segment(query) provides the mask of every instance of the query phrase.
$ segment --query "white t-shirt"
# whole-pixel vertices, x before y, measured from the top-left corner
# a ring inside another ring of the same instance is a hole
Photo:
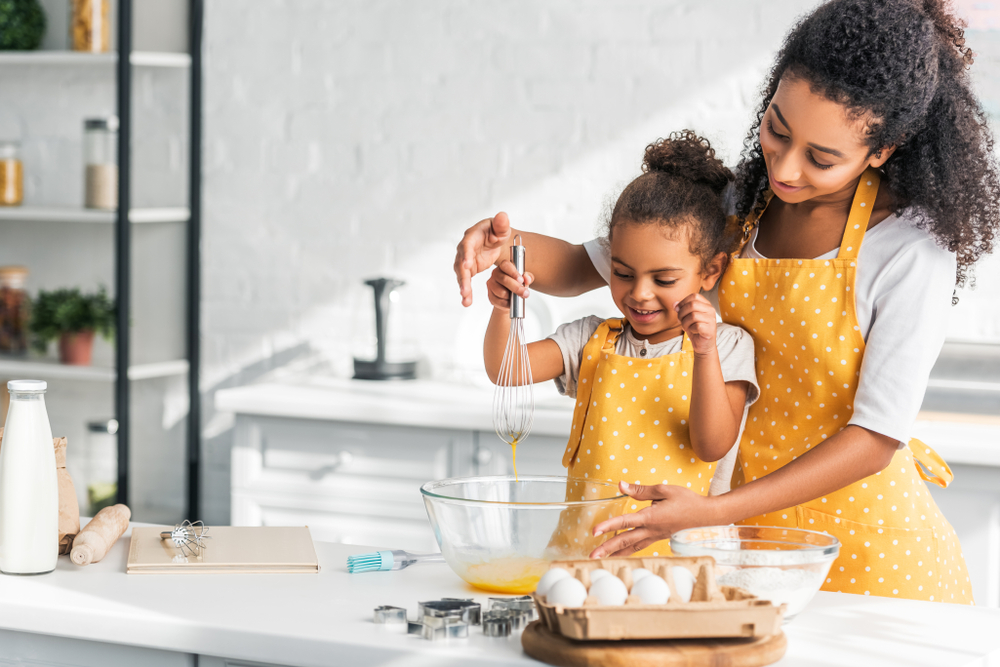
[[[742,327],[721,323],[717,327],[716,340],[724,382],[745,381],[750,383],[739,430],[732,446],[727,454],[718,461],[710,486],[710,495],[718,495],[729,491],[739,441],[744,427],[749,406],[756,401],[760,394],[755,369],[755,352],[752,338]],[[559,326],[554,334],[548,337],[558,344],[562,353],[564,374],[554,380],[561,394],[575,397],[576,393],[583,350],[605,318],[590,316]],[[644,339],[637,338],[630,326],[626,324],[624,332],[616,341],[615,352],[620,355],[637,358],[657,358],[681,351],[683,338],[679,336],[656,344],[650,344]]]
[[[901,448],[908,441],[923,399],[930,373],[944,343],[955,280],[956,259],[954,254],[939,247],[929,233],[917,227],[910,218],[892,215],[866,232],[859,255],[855,294],[858,319],[866,344],[852,418],[848,422],[898,440]],[[609,282],[611,269],[609,250],[598,238],[584,244],[596,269]],[[756,229],[741,256],[753,258],[764,258],[755,248]],[[834,259],[838,248],[814,259]],[[717,296],[714,289],[708,297],[717,306]]]

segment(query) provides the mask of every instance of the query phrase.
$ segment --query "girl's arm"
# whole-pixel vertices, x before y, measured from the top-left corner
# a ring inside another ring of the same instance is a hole
[[[751,517],[795,506],[824,496],[883,470],[891,461],[897,449],[896,440],[855,425],[850,425],[776,471],[719,496],[704,497],[685,488],[665,485],[645,486],[622,484],[622,490],[633,498],[654,501],[649,507],[602,523],[595,527],[595,534],[633,528],[610,539],[591,554],[592,558],[629,555],[684,528],[708,525],[726,525]]]
[[[472,277],[496,264],[504,269],[510,278],[496,285],[524,296],[525,286],[516,281],[516,272],[509,260],[509,247],[515,235],[520,234],[522,243],[526,248],[526,262],[535,276],[535,288],[544,293],[562,297],[575,296],[607,284],[594,267],[584,247],[546,236],[512,229],[507,215],[502,212],[493,217],[483,220],[467,230],[457,248],[454,268],[459,285],[463,306],[472,304]]]
[[[495,283],[501,273],[497,269],[488,282],[490,298],[494,308],[484,339],[484,360],[488,376],[493,383],[497,382],[508,339],[511,323],[509,312],[509,293],[498,288]],[[563,375],[563,356],[558,344],[550,338],[527,344],[528,357],[533,383],[545,382]],[[533,284],[532,274],[525,273],[523,284],[527,295],[527,287]],[[496,297],[494,292],[503,292],[503,298]]]
[[[694,364],[690,402],[689,427],[692,447],[699,459],[710,462],[719,460],[731,449],[737,438],[746,400],[749,383],[744,381],[724,382],[716,339],[716,315],[713,307],[701,294],[692,294],[677,304],[678,315],[685,333],[690,338],[694,352]]]

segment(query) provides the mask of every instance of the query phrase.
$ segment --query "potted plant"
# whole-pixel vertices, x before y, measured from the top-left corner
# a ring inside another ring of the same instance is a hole
[[[104,287],[96,293],[82,294],[78,288],[50,291],[41,290],[33,303],[30,328],[34,336],[33,344],[36,350],[44,353],[50,340],[58,339],[60,360],[64,364],[87,365],[91,363],[92,346],[94,334],[98,332],[107,340],[112,339],[115,323],[115,303],[107,297]]]

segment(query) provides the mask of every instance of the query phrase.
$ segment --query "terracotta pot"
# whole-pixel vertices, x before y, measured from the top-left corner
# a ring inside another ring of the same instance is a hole
[[[62,334],[59,341],[59,354],[61,363],[72,365],[90,365],[91,361],[93,344],[94,332],[92,331],[85,331]]]

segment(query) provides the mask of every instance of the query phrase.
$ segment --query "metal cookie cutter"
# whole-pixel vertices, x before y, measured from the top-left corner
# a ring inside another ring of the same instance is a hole
[[[515,631],[521,629],[531,621],[536,619],[537,615],[533,600],[530,596],[524,596],[513,598],[489,598],[489,610],[492,612],[509,612],[512,628]]]
[[[209,527],[199,520],[193,523],[188,520],[184,520],[169,531],[160,532],[160,540],[169,539],[176,548],[180,550],[182,555],[188,555],[200,558],[202,551],[208,546],[202,541],[211,537],[205,534],[209,531]]]
[[[379,624],[398,624],[407,623],[406,612],[405,608],[390,606],[379,606],[374,609],[374,623]]]
[[[481,621],[481,605],[473,600],[472,598],[442,598],[442,602],[459,602],[468,615],[468,622],[472,625],[479,625]]]
[[[504,610],[500,611],[492,611],[484,612],[482,616],[483,635],[493,637],[505,637],[510,636],[512,632],[511,615],[509,611]]]
[[[479,624],[481,616],[481,605],[471,600],[465,599],[456,599],[452,598],[418,603],[418,620],[423,620],[429,617],[450,617],[457,618],[467,624]]]
[[[469,624],[457,617],[449,616],[444,617],[426,616],[423,619],[422,635],[425,639],[434,640],[462,638],[467,638],[469,634]]]

